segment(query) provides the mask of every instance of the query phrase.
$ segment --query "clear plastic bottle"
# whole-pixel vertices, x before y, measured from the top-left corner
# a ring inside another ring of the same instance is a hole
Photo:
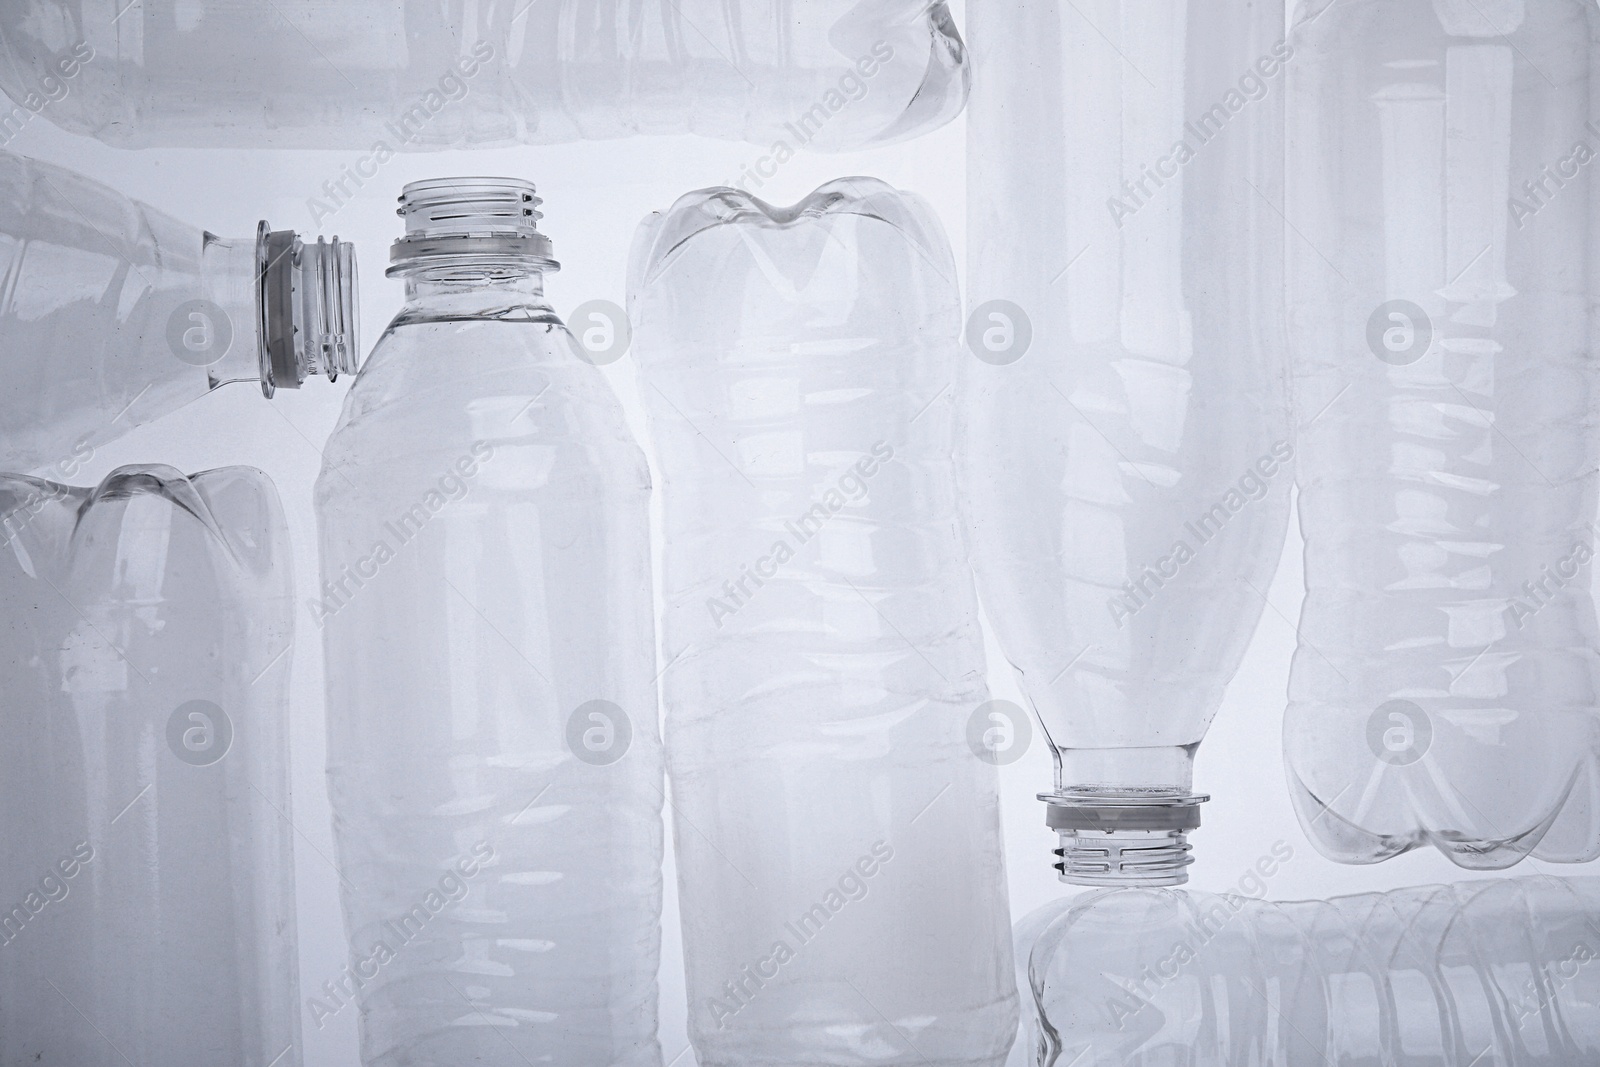
[[[977,66],[969,129],[970,244],[968,348],[961,366],[965,432],[961,457],[981,593],[997,635],[1056,752],[1056,780],[1047,800],[1049,824],[1059,832],[1063,880],[1084,884],[1179,884],[1192,858],[1186,834],[1200,823],[1192,761],[1260,618],[1286,533],[1293,447],[1282,349],[1281,130],[1285,67],[1293,60],[1272,4],[1206,4],[1177,0],[1098,0],[1093,4],[974,3],[969,20]]]
[[[1024,988],[1031,990],[1032,1067],[1247,1067],[1270,1064],[1274,1067],[1584,1067],[1600,1058],[1600,879],[1539,876],[1401,889],[1318,901],[1285,902],[1157,889],[1100,891],[1049,904],[1018,924],[1018,953],[1029,962]]]
[[[1016,1014],[995,771],[969,748],[967,728],[985,701],[984,662],[953,481],[950,384],[959,333],[959,293],[945,235],[928,205],[870,178],[830,182],[799,204],[782,210],[725,187],[691,194],[641,227],[629,279],[636,352],[665,486],[664,677],[692,1041],[701,1067],[792,1067],[795,1063],[888,1067],[999,1067],[1014,1035]]]
[[[564,0],[482,4],[462,0],[425,4],[396,0],[284,0],[259,4],[225,0],[145,0],[131,8],[85,0],[27,0],[0,7],[0,85],[15,103],[0,119],[0,144],[36,116],[120,146],[337,147],[363,153],[338,180],[360,184],[396,151],[524,142],[541,144],[642,133],[691,132],[773,146],[843,149],[896,140],[941,126],[965,104],[968,78],[963,47],[943,0],[688,0],[649,4]]]
[[[257,382],[269,398],[277,388],[298,389],[308,376],[353,372],[359,358],[355,288],[356,270],[353,246],[338,241],[307,244],[291,231],[272,232],[264,221],[251,239],[224,239],[188,226],[66,169],[0,151],[0,261],[6,282],[0,293],[0,347],[10,354],[0,394],[0,470],[41,471],[61,478],[96,447],[230,382]]]
[[[1594,61],[1600,53],[1600,11],[1589,1],[1349,0],[1304,6],[1295,31],[1290,147],[1291,298],[1306,586],[1283,735],[1291,793],[1306,832],[1324,854],[1344,862],[1372,863],[1429,843],[1465,868],[1506,868],[1528,855],[1568,862],[1600,857],[1600,657],[1591,582],[1600,444],[1592,309],[1597,299],[1595,204],[1589,165],[1600,150]]]
[[[242,1067],[296,1067],[301,1061],[289,773],[288,681],[294,610],[287,527],[274,488],[258,470],[227,468],[186,477],[170,467],[121,467],[92,489],[0,474],[0,692],[4,692],[7,742],[0,797],[0,1064],[125,1067],[129,1064],[236,1064]]]
[[[580,351],[543,296],[543,275],[555,269],[531,184],[517,179],[461,178],[412,183],[400,198],[407,234],[395,244],[391,275],[405,279],[406,303],[375,347],[350,392],[317,485],[324,582],[313,610],[325,632],[329,724],[329,779],[366,1067],[513,1062],[658,1067],[657,988],[662,880],[662,770],[657,727],[647,469],[608,384]]]

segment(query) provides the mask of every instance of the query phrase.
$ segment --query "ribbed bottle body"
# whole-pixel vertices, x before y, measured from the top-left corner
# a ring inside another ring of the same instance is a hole
[[[500,303],[465,283],[453,311],[412,303],[386,334],[350,393],[317,486],[324,582],[316,605],[328,657],[329,779],[352,962],[361,978],[362,1058],[367,1067],[498,1060],[513,1052],[528,1061],[647,1067],[660,1064],[656,1014],[662,846],[660,753],[656,725],[647,470],[611,392],[542,300],[515,292]]]
[[[779,211],[730,189],[693,194],[640,230],[629,295],[643,383],[664,480],[667,754],[673,784],[692,1037],[703,1065],[879,1064],[996,1065],[1005,1057],[1015,1020],[994,770],[968,745],[968,723],[986,699],[976,608],[962,548],[953,475],[950,384],[960,308],[948,246],[926,206],[869,178],[833,182],[796,207]]]
[[[124,146],[336,147],[361,152],[322,195],[347,198],[396,152],[518,142],[543,144],[642,133],[696,133],[757,143],[842,149],[898,139],[944,124],[962,109],[968,89],[964,50],[944,4],[906,0],[686,0],[665,5],[567,0],[517,5],[455,0],[422,5],[404,0],[288,0],[267,6],[222,0],[151,0],[123,12],[79,0],[40,0],[0,14],[0,51],[8,60],[0,81],[15,106],[0,118],[0,134],[12,136],[38,114],[71,130]]]
[[[1310,5],[1295,31],[1290,148],[1291,299],[1306,589],[1284,738],[1292,794],[1309,836],[1330,857],[1369,863],[1430,843],[1465,868],[1505,868],[1527,855],[1570,862],[1600,855],[1596,625],[1590,585],[1600,441],[1592,344],[1595,252],[1594,199],[1584,165],[1600,144],[1592,116],[1597,12],[1579,2],[1419,2]]]
[[[1600,1058],[1600,971],[1600,879],[1539,876],[1411,888],[1318,901],[1274,902],[1255,898],[1157,890],[1100,891],[1049,905],[1018,924],[1019,951],[1030,955],[1029,981],[1036,1011],[1031,1028],[1039,1067],[1189,1065],[1193,1067],[1344,1067],[1377,1062],[1403,1067],[1575,1067]],[[1293,853],[1281,842],[1263,862],[1281,862]]]
[[[1178,0],[1097,0],[1091,4],[974,4],[970,21],[976,67],[969,129],[969,316],[960,377],[965,429],[960,451],[979,585],[987,613],[1058,758],[1049,823],[1061,830],[1066,880],[1181,882],[1189,856],[1184,834],[1197,823],[1192,762],[1260,619],[1287,528],[1292,460],[1282,322],[1282,125],[1285,71],[1296,59],[1271,4],[1202,5]],[[1077,832],[1115,820],[1118,834]]]
[[[0,339],[11,354],[0,390],[0,469],[69,479],[97,446],[146,421],[204,395],[211,388],[205,369],[182,361],[167,340],[168,323],[186,301],[202,299],[202,233],[68,170],[10,154],[0,154],[0,252],[4,281],[0,296]]]
[[[275,489],[260,471],[231,467],[186,477],[168,466],[120,467],[92,489],[9,475],[0,477],[0,677],[8,742],[0,788],[6,831],[0,835],[0,1064],[11,1067],[48,1063],[101,1067],[139,1063],[227,1063],[250,1067],[294,1067],[302,1061],[289,768],[289,682],[294,610],[287,527]]]

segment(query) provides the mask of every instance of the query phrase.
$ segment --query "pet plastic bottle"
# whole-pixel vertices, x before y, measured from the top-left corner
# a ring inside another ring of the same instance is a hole
[[[308,244],[292,231],[272,231],[264,221],[250,239],[225,239],[186,225],[69,170],[0,151],[0,257],[6,282],[0,290],[0,346],[9,355],[0,395],[0,469],[70,478],[96,448],[229,382],[256,382],[269,398],[278,388],[298,389],[309,376],[352,373],[359,360],[355,256],[351,245],[337,241]]]
[[[316,487],[324,581],[313,609],[326,639],[330,782],[347,931],[364,980],[358,993],[364,1067],[505,1061],[660,1067],[656,990],[662,882],[662,770],[657,728],[647,468],[602,373],[584,358],[543,295],[543,276],[556,268],[530,183],[516,179],[460,178],[412,183],[401,198],[407,234],[394,245],[392,275],[405,279],[406,300],[351,388]]]
[[[1055,751],[1055,786],[1044,795],[1064,881],[1094,885],[1183,883],[1192,859],[1188,835],[1201,821],[1192,763],[1263,612],[1286,532],[1294,445],[1289,428],[1282,320],[1282,116],[1285,70],[1295,59],[1272,4],[1211,4],[1174,0],[1098,0],[1088,4],[974,3],[970,19],[978,70],[969,125],[971,292],[961,388],[967,427],[960,452],[980,590],[997,635]]]
[[[1283,736],[1291,795],[1308,836],[1325,855],[1349,863],[1372,863],[1429,843],[1467,869],[1506,868],[1528,855],[1570,863],[1600,857],[1600,658],[1591,580],[1600,447],[1594,338],[1596,231],[1590,162],[1600,145],[1594,100],[1600,12],[1588,1],[1359,0],[1303,5],[1295,32],[1290,139],[1291,300],[1306,587]]]
[[[779,209],[726,187],[690,194],[640,228],[630,275],[630,307],[645,398],[665,485],[665,693],[692,1042],[703,1067],[787,1067],[800,1062],[880,1067],[998,1067],[1010,1046],[1016,1021],[995,772],[967,739],[987,700],[976,606],[960,532],[952,463],[953,413],[949,388],[959,337],[959,298],[949,246],[928,204],[870,178],[832,181],[795,206]]]
[[[168,466],[121,467],[92,489],[0,474],[0,679],[7,738],[0,808],[0,1065],[72,1064],[78,1067],[224,1063],[252,1067],[295,1067],[302,1062],[290,805],[288,680],[294,613],[287,528],[275,490],[260,471],[232,467],[186,477]]]
[[[1018,924],[1018,950],[1027,963],[1033,1067],[1151,1067],[1237,1067],[1248,1064],[1311,1067],[1380,1063],[1397,1067],[1577,1067],[1600,1059],[1600,879],[1541,876],[1412,888],[1331,899],[1287,902],[1166,890],[1100,891],[1052,903]]]
[[[409,3],[404,0],[283,0],[262,4],[220,0],[147,0],[126,8],[84,0],[25,0],[0,10],[0,83],[14,105],[0,116],[0,144],[37,117],[123,147],[334,147],[357,153],[332,181],[360,186],[397,151],[517,143],[542,144],[643,133],[695,133],[774,146],[841,150],[897,140],[943,125],[961,111],[969,80],[963,47],[943,0],[695,0],[642,4],[547,0],[513,3]]]

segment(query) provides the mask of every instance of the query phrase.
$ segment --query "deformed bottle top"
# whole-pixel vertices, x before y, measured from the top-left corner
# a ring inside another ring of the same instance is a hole
[[[405,186],[400,197],[398,213],[406,222],[406,233],[392,245],[390,276],[404,272],[425,261],[466,256],[527,262],[534,261],[544,270],[558,270],[550,240],[537,228],[542,215],[534,183],[522,179],[497,177],[452,177],[413,182]]]

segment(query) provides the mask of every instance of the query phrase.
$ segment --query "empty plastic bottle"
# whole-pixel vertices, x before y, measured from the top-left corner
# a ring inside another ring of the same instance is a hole
[[[647,467],[599,370],[584,358],[542,294],[544,273],[556,270],[531,183],[514,179],[462,178],[412,183],[400,198],[407,234],[394,245],[391,275],[405,279],[406,301],[352,386],[317,485],[324,583],[313,609],[326,636],[330,782],[351,963],[360,981],[362,1059],[366,1067],[515,1062],[658,1067],[657,987],[662,879],[662,771],[657,727]]]
[[[953,473],[950,385],[960,328],[954,265],[941,227],[927,204],[870,178],[830,182],[798,205],[780,210],[726,187],[691,194],[641,227],[630,273],[630,306],[643,386],[665,485],[665,693],[692,1042],[702,1067],[789,1067],[799,1063],[887,1067],[998,1067],[1011,1044],[1016,1020],[995,770],[968,747],[967,728],[985,703],[984,660],[959,525]]]
[[[1318,901],[1283,902],[1166,890],[1106,890],[1052,903],[1018,924],[1018,952],[1030,961],[1024,981],[1032,996],[1033,1067],[1239,1067],[1270,1064],[1279,1067],[1582,1067],[1600,1059],[1600,881],[1542,876],[1411,888]]]
[[[169,467],[121,467],[92,490],[14,475],[0,475],[0,676],[7,738],[0,792],[0,1059],[4,1067],[236,1064],[245,1067],[293,1067],[302,1061],[290,812],[288,681],[293,612],[288,531],[275,490],[260,471],[232,467],[187,477]]]
[[[1291,792],[1306,832],[1324,854],[1344,862],[1376,862],[1430,842],[1464,868],[1504,868],[1530,854],[1560,862],[1600,857],[1600,658],[1591,582],[1600,444],[1593,338],[1595,204],[1589,164],[1600,149],[1594,99],[1600,14],[1590,1],[1358,0],[1307,5],[1296,28],[1291,83],[1291,290],[1306,588],[1283,737]]]
[[[1047,800],[1049,824],[1059,832],[1062,878],[1073,883],[1168,885],[1184,882],[1201,800],[1193,787],[1193,759],[1260,618],[1286,533],[1291,459],[1282,329],[1281,144],[1284,69],[1293,57],[1272,4],[1207,4],[1176,0],[1098,0],[1088,4],[984,3],[971,6],[977,68],[970,124],[970,310],[961,390],[968,423],[961,453],[976,565],[989,617],[1055,752],[1056,780]]]
[[[290,0],[261,4],[224,0],[145,0],[130,8],[84,0],[22,0],[0,9],[0,84],[15,106],[0,118],[0,144],[39,114],[67,129],[122,146],[322,147],[362,151],[333,181],[360,186],[396,151],[524,142],[541,144],[642,133],[697,133],[773,146],[843,149],[896,140],[945,124],[965,105],[968,76],[962,44],[943,0],[680,0],[664,3],[605,3],[594,0],[529,0],[517,3],[409,3],[404,0]]]
[[[269,398],[277,388],[297,389],[308,376],[353,372],[358,360],[354,249],[338,240],[306,244],[292,231],[272,232],[264,221],[252,238],[231,240],[195,229],[63,168],[0,151],[0,346],[7,354],[7,371],[0,389],[0,470],[35,471],[69,478],[96,447],[232,381],[256,382]]]

